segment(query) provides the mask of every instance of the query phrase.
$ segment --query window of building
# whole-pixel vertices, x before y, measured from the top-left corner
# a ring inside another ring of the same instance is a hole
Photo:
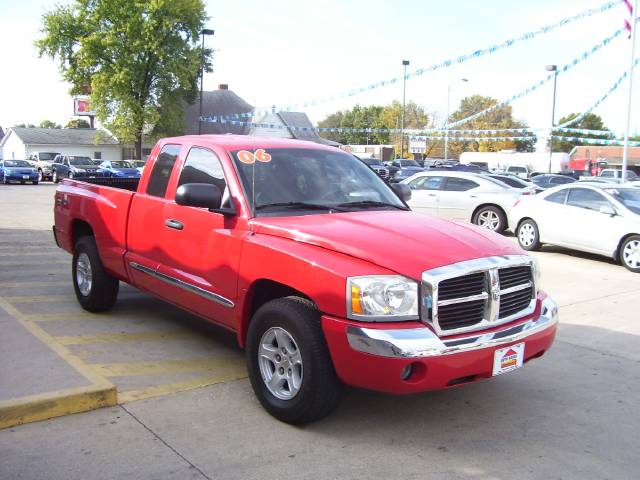
[[[102,152],[98,151],[96,152],[94,152],[94,159],[99,160],[103,159],[102,158]]]

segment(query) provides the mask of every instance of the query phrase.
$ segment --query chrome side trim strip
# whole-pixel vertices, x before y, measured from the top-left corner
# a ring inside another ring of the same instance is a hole
[[[532,335],[548,329],[557,324],[559,317],[557,303],[547,296],[542,302],[540,317],[531,319],[525,323],[499,331],[450,340],[440,339],[430,328],[396,329],[376,329],[353,326],[347,326],[347,337],[350,347],[357,351],[384,357],[401,358],[420,358],[447,355],[494,347],[522,340]]]
[[[179,279],[166,275],[136,262],[129,262],[129,266],[134,269],[172,285],[205,298],[205,299],[213,301],[229,308],[233,308],[235,306],[232,301],[222,296],[206,290],[202,288],[183,281]]]

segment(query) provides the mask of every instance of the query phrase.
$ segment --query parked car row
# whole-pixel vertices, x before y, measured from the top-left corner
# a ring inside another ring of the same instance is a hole
[[[12,160],[9,159],[5,160],[0,160],[0,181],[5,184],[8,184],[12,182],[17,182],[23,184],[29,182],[35,185],[39,184],[39,179],[38,172],[30,163],[25,160]]]

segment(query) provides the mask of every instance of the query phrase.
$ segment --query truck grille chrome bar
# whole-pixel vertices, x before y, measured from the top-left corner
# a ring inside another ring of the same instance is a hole
[[[423,272],[422,285],[421,319],[432,326],[438,335],[450,335],[489,328],[509,322],[532,313],[535,309],[535,300],[537,292],[532,270],[532,259],[524,255],[510,255],[506,256],[481,258],[457,263]]]

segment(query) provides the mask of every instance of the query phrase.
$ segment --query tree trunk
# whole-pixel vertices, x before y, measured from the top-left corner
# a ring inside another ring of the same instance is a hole
[[[135,159],[138,160],[142,160],[142,133],[141,133],[136,136],[135,144],[134,142],[135,150]]]

